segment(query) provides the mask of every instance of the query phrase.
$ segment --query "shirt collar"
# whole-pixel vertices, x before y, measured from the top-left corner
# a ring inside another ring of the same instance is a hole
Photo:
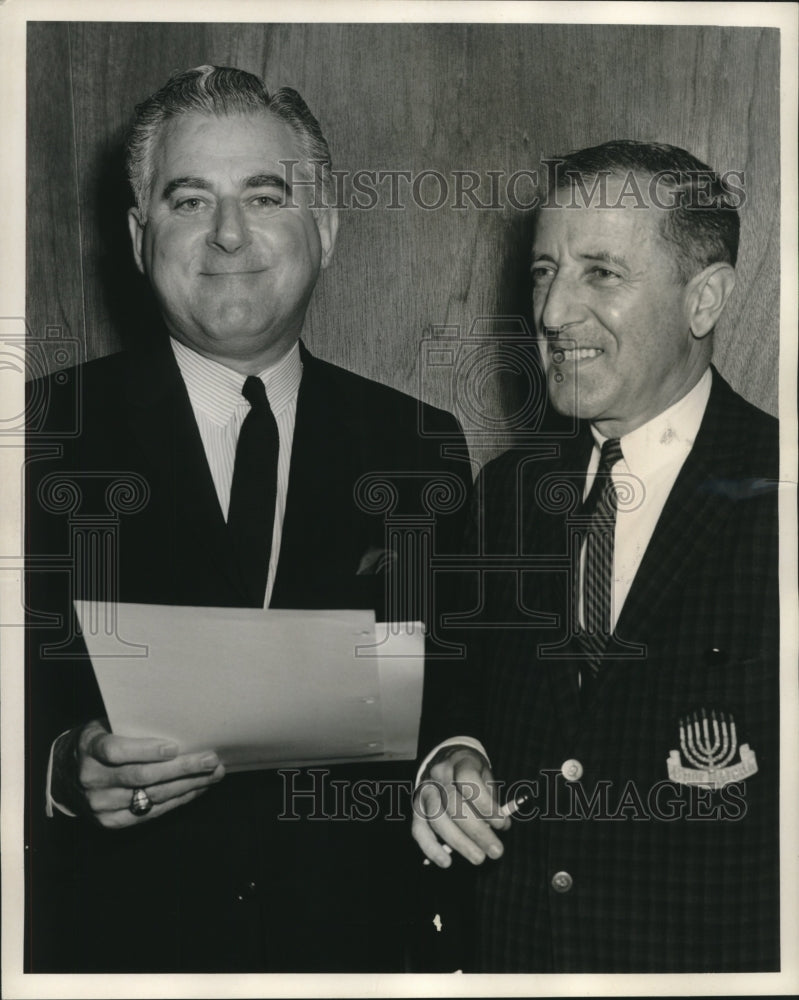
[[[620,439],[624,459],[629,472],[642,478],[675,461],[683,461],[692,448],[704,415],[713,381],[709,367],[698,382],[689,392],[670,407]],[[591,430],[598,449],[606,439],[592,425]]]
[[[216,424],[225,425],[229,420],[238,406],[250,407],[241,394],[245,376],[217,362],[198,353],[175,339],[170,337],[170,343],[186,387],[193,409],[202,413]],[[279,413],[297,396],[303,370],[298,341],[279,361],[258,373],[258,377],[263,381],[270,406],[274,415]]]

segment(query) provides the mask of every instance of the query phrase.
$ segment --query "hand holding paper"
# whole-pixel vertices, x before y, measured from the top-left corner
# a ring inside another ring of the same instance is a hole
[[[211,751],[180,755],[176,743],[157,738],[127,738],[110,734],[101,721],[95,719],[76,734],[67,734],[62,739],[76,738],[74,759],[77,767],[77,789],[83,800],[82,812],[88,812],[96,822],[109,829],[120,828],[155,818],[196,798],[224,776],[225,771],[216,754]],[[129,809],[133,791],[137,788],[146,788],[153,807],[145,816],[135,816]],[[57,785],[53,790],[55,797],[60,800]]]
[[[161,737],[175,742],[181,751],[194,757],[213,747],[227,771],[361,760],[411,759],[415,756],[422,694],[424,636],[420,623],[381,625],[376,629],[371,611],[271,611],[229,608],[199,608],[120,604],[115,606],[77,602],[76,608],[114,733],[127,737]]]

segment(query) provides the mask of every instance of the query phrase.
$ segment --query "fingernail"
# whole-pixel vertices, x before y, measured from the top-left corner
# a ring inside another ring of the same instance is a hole
[[[160,745],[159,752],[161,756],[167,758],[176,756],[179,748],[176,743],[165,743]]]
[[[201,768],[209,770],[213,770],[217,767],[218,762],[217,758],[213,755],[207,755],[201,759]]]
[[[495,859],[500,857],[502,853],[502,848],[497,845],[492,845],[489,849],[488,853],[491,857]]]

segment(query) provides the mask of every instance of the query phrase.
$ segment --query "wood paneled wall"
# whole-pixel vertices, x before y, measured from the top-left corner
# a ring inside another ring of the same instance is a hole
[[[386,185],[376,208],[344,210],[336,258],[318,286],[307,320],[305,340],[318,355],[460,413],[475,444],[480,436],[475,408],[484,407],[489,437],[480,459],[501,447],[490,435],[524,405],[529,377],[513,373],[514,360],[495,359],[466,372],[454,350],[451,363],[430,368],[419,345],[441,324],[467,333],[478,318],[529,314],[527,220],[507,203],[500,209],[454,208],[454,171],[475,171],[484,180],[478,196],[488,202],[489,173],[536,168],[539,157],[619,137],[664,141],[686,148],[716,168],[746,172],[738,288],[716,336],[716,363],[736,388],[763,408],[776,413],[779,282],[779,34],[771,28],[419,24],[412,25],[28,23],[28,325],[45,369],[63,367],[67,355],[54,349],[60,336],[76,341],[69,351],[89,359],[115,351],[148,328],[149,299],[131,260],[125,218],[130,198],[123,175],[120,142],[134,105],[159,87],[172,71],[207,62],[243,67],[262,76],[270,89],[289,85],[300,91],[324,127],[337,170],[438,170],[450,187],[446,206],[421,208],[406,193],[403,209],[391,209]],[[429,204],[437,198],[437,183],[430,179],[419,191]]]

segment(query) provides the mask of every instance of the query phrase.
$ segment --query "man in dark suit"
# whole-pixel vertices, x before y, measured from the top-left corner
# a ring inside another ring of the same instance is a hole
[[[527,449],[513,449],[486,467],[475,487],[476,516],[469,550],[491,563],[482,574],[472,571],[460,619],[468,649],[449,716],[430,720],[445,740],[427,757],[414,822],[414,837],[426,855],[443,869],[453,863],[443,844],[477,865],[475,937],[466,967],[497,972],[654,972],[778,970],[779,966],[778,796],[779,768],[777,525],[778,434],[776,421],[740,398],[710,365],[713,330],[733,288],[739,229],[735,192],[690,153],[668,146],[620,140],[567,155],[538,211],[532,255],[535,324],[552,407],[568,421]],[[512,819],[499,810],[506,801],[519,805]]]
[[[239,70],[206,66],[177,75],[138,108],[128,145],[128,168],[137,203],[128,216],[135,259],[155,291],[166,329],[153,348],[101,359],[31,386],[27,478],[29,760],[26,969],[31,972],[403,971],[408,935],[406,861],[394,861],[411,786],[407,765],[389,764],[295,773],[255,772],[227,776],[214,748],[187,754],[161,738],[133,739],[112,733],[70,607],[74,598],[176,605],[330,609],[370,608],[392,620],[426,616],[426,564],[412,558],[425,547],[388,544],[385,515],[407,519],[428,542],[445,548],[458,531],[467,455],[461,431],[449,414],[422,405],[409,397],[314,358],[299,341],[305,312],[319,274],[331,260],[338,223],[330,198],[330,153],[317,123],[296,91],[268,94],[260,80]],[[371,790],[370,823],[348,797],[357,781],[362,799]],[[236,663],[219,664],[219,685],[236,685]],[[441,459],[442,438],[461,451],[464,459]]]

